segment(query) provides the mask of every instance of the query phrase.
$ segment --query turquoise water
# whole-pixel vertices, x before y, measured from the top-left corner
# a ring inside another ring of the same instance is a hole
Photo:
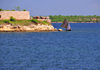
[[[34,32],[17,32],[13,33],[7,32],[9,33],[3,33],[5,32],[0,33],[0,70],[100,70],[100,24],[96,23],[97,24],[71,24],[72,30],[71,32]],[[60,28],[60,25],[62,24],[57,23],[59,24],[54,24],[52,25],[56,28]]]

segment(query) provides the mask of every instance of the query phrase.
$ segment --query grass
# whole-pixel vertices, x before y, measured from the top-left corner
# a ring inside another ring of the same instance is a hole
[[[16,21],[10,21],[11,24],[16,25],[25,25],[26,26],[32,24],[32,22],[28,20],[18,20]]]
[[[44,25],[49,25],[51,24],[46,21],[42,21],[40,22]]]
[[[0,20],[0,25],[5,23],[4,22],[3,20]]]
[[[3,24],[10,23],[14,25],[18,25],[27,26],[31,24],[38,24],[49,25],[49,23],[45,21],[39,21],[35,19],[31,19],[33,20],[17,20],[13,21],[9,20],[0,20],[0,25]]]
[[[33,19],[30,21],[36,24],[40,23],[41,24],[48,25],[50,24],[46,21],[38,21],[37,19]]]

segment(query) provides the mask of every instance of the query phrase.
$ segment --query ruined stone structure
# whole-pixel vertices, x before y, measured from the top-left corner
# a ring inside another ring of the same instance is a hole
[[[9,17],[13,17],[18,20],[29,20],[30,19],[30,15],[29,11],[0,11],[0,20],[9,19],[11,18]]]
[[[33,19],[36,19],[40,21],[46,21],[50,23],[51,23],[51,21],[49,17],[38,16],[34,16]]]

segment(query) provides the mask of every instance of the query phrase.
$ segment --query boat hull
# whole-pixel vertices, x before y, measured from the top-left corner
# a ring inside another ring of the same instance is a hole
[[[73,31],[70,29],[66,29],[66,31]]]

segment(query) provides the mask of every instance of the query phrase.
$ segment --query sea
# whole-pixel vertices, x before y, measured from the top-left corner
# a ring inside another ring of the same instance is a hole
[[[71,25],[72,31],[65,31],[66,30],[65,29],[60,27],[60,25],[63,23],[52,23],[53,26],[58,29],[60,28],[64,30],[64,31],[60,32],[0,32],[0,70],[100,70],[100,23],[70,23]]]

